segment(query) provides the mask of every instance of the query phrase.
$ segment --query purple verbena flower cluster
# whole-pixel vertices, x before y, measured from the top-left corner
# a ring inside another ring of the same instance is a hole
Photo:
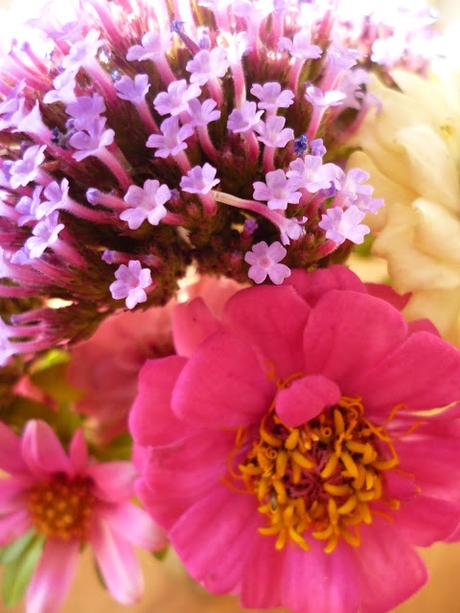
[[[74,20],[58,24],[50,11],[34,24],[46,39],[49,52],[41,58],[30,46],[16,43],[0,62],[0,266],[2,270],[0,296],[17,300],[16,312],[0,331],[0,363],[12,356],[72,342],[90,333],[106,315],[124,306],[165,304],[192,262],[204,273],[228,276],[240,281],[281,283],[293,267],[320,267],[339,247],[343,255],[369,231],[363,222],[366,213],[374,213],[383,202],[373,199],[367,174],[359,169],[343,172],[347,138],[355,130],[374,101],[365,93],[370,69],[383,58],[381,72],[402,61],[418,70],[426,64],[406,51],[392,62],[381,47],[396,37],[408,45],[415,31],[427,36],[430,21],[422,10],[417,13],[420,23],[398,33],[383,9],[377,7],[358,13],[350,1],[229,0],[154,0],[80,0]],[[59,299],[61,308],[55,309],[49,299]]]

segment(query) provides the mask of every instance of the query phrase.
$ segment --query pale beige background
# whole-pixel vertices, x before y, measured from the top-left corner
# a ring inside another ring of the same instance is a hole
[[[145,552],[141,552],[146,582],[146,592],[142,601],[134,606],[127,608],[114,603],[99,584],[94,571],[91,554],[88,550],[83,556],[74,582],[62,613],[116,613],[125,611],[131,613],[238,613],[243,611],[232,597],[213,597],[203,592],[186,574],[173,554],[169,555],[164,563],[160,563]],[[460,545],[438,545],[421,553],[428,564],[431,576],[431,582],[408,602],[396,609],[394,613],[460,613]],[[368,277],[385,276],[385,267],[380,263],[370,264],[355,257],[354,264],[364,278]],[[455,15],[460,15],[460,0],[441,0],[445,21],[449,22]],[[15,9],[24,6],[25,13],[35,4],[34,0],[14,0]],[[0,0],[0,8],[12,3],[8,0]],[[19,613],[24,610],[20,607],[11,613]]]

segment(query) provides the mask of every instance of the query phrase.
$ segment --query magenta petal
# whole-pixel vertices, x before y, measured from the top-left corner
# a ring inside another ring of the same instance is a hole
[[[294,381],[290,386],[280,391],[277,396],[275,405],[277,414],[287,426],[296,427],[307,422],[315,417],[325,408],[333,405],[337,403],[341,396],[340,390],[336,383],[321,375],[310,375]]]
[[[101,520],[94,522],[91,540],[97,562],[107,587],[113,597],[122,604],[134,604],[142,595],[144,587],[142,572],[131,545],[125,540],[112,531],[105,522]]]
[[[28,511],[23,508],[15,511],[4,516],[0,517],[0,546],[8,544],[23,535],[30,527],[31,523]]]
[[[410,334],[423,331],[431,333],[439,337],[440,335],[438,330],[435,326],[430,320],[426,319],[418,319],[412,321],[408,323],[409,331]]]
[[[364,373],[359,383],[360,394],[363,398],[366,407],[375,412],[389,412],[396,404],[403,403],[411,410],[421,410],[442,407],[460,399],[460,351],[429,332],[422,331],[409,336],[405,342],[377,365]],[[372,336],[372,346],[375,341]]]
[[[108,502],[120,502],[132,497],[134,488],[135,470],[133,466],[130,462],[120,461],[113,461],[111,462],[96,464],[89,467],[86,472],[94,480],[94,492],[97,497]]]
[[[167,541],[164,531],[160,529],[143,509],[129,502],[127,502],[101,512],[103,518],[112,530],[132,544],[150,551],[156,551],[166,547]]]
[[[139,496],[153,518],[162,526],[169,529],[187,509],[210,492],[217,486],[228,470],[227,464],[228,458],[235,444],[235,432],[202,431],[193,436],[171,445],[151,450],[148,463],[143,473],[143,480],[138,487]]]
[[[72,466],[59,440],[54,432],[49,425],[42,421],[34,420],[28,422],[22,437],[22,454],[31,471],[41,476],[56,473],[61,473],[70,474],[72,471]]]
[[[408,293],[402,295],[397,293],[391,286],[377,283],[366,283],[365,286],[369,294],[375,297],[380,298],[384,300],[389,303],[401,312],[408,302],[412,294]]]
[[[332,266],[307,273],[306,271],[298,269],[294,270],[289,278],[285,280],[285,285],[292,285],[300,296],[311,306],[315,306],[319,299],[326,293],[334,289],[341,290],[350,290],[362,293],[366,293],[366,287],[361,281],[356,274],[344,266],[340,265],[332,265]]]
[[[241,602],[244,607],[251,608],[272,608],[281,606],[283,603],[281,593],[281,585],[284,560],[288,550],[280,551],[276,550],[274,546],[273,539],[262,535],[257,541],[250,554],[246,567],[250,571],[244,573],[242,578],[241,593]]]
[[[350,554],[350,549],[348,545],[341,544],[330,554],[325,554],[323,550],[323,544],[316,541],[312,543],[311,551],[306,552],[297,547],[290,548],[286,553],[282,579],[282,591],[283,603],[294,611],[305,613],[348,613],[360,610],[360,598],[358,576]]]
[[[23,460],[21,450],[21,439],[7,426],[4,423],[0,422],[0,469],[8,473],[13,474],[17,472],[28,472],[27,466]]]
[[[230,591],[240,582],[245,571],[245,565],[258,536],[257,531],[259,519],[257,509],[257,501],[255,497],[233,493],[223,486],[214,488],[207,497],[200,500],[185,513],[170,531],[171,542],[178,554],[193,577],[204,585],[206,589],[214,593],[225,593]]]
[[[361,536],[361,545],[353,550],[355,562],[359,571],[362,597],[362,610],[368,613],[386,613],[408,598],[424,585],[427,580],[427,571],[422,561],[418,555],[407,543],[402,530],[397,530],[383,519],[375,518],[371,526],[362,525]]]
[[[217,332],[202,343],[186,364],[179,376],[172,395],[172,406],[177,415],[190,422],[216,429],[222,427],[233,428],[247,425],[257,420],[269,408],[274,392],[274,385],[260,367],[257,357],[248,344],[234,336],[224,332]]]
[[[307,321],[310,309],[291,287],[281,287],[261,286],[240,291],[229,300],[224,310],[223,320],[232,333],[238,334],[260,354],[262,361],[269,367],[274,367],[276,375],[280,380],[302,368],[302,350],[301,341],[303,330]]]
[[[138,385],[138,392],[130,412],[129,422],[130,430],[135,441],[139,445],[145,446],[169,444],[184,435],[184,425],[171,410],[171,396],[178,377],[187,361],[186,359],[178,356],[169,356],[161,359],[147,361],[140,371]]]
[[[83,434],[80,428],[77,429],[72,438],[69,449],[69,456],[74,474],[79,474],[83,472],[88,463],[88,448]]]
[[[400,313],[384,301],[365,294],[352,291],[340,291],[332,290],[323,296],[312,311],[305,330],[304,338],[305,370],[307,374],[320,373],[336,381],[345,395],[358,396],[362,394],[361,387],[354,383],[362,375],[365,379],[367,371],[377,364],[399,345],[403,342],[407,335],[407,325]]]
[[[74,575],[79,556],[80,544],[76,541],[65,542],[52,539],[48,539],[46,543],[41,557],[27,591],[27,611],[31,613],[52,613],[59,610],[65,598]]]
[[[438,541],[447,539],[455,530],[460,522],[460,508],[459,504],[443,500],[431,498],[421,495],[417,495],[413,500],[402,504],[396,516],[396,521],[398,525],[404,533],[405,538],[411,543],[418,546],[427,547]]]
[[[182,356],[190,356],[199,344],[209,336],[220,329],[221,325],[214,317],[202,298],[197,298],[189,302],[182,304],[178,304],[173,311],[173,335],[174,343],[177,353]]]

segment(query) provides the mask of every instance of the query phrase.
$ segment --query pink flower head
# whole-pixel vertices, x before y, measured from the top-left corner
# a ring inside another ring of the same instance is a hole
[[[336,90],[330,90],[323,92],[320,88],[313,85],[307,85],[305,97],[314,107],[324,108],[333,107],[341,104],[346,97],[346,96],[343,92]]]
[[[143,188],[136,185],[130,186],[124,198],[125,202],[131,206],[120,214],[120,218],[128,223],[130,229],[135,230],[139,228],[146,219],[152,225],[158,225],[161,219],[167,215],[167,210],[164,205],[171,197],[171,192],[168,186],[164,184],[160,184],[159,180],[153,180],[149,179],[144,182]]]
[[[321,156],[308,155],[303,158],[298,158],[290,163],[287,176],[295,187],[305,189],[311,193],[316,193],[321,190],[330,188],[332,186],[339,190],[344,174],[340,167],[332,163],[323,164]]]
[[[216,47],[210,50],[204,49],[200,50],[186,65],[186,70],[191,74],[190,81],[199,85],[205,85],[210,79],[221,78],[225,76],[229,66],[226,50],[220,47]]]
[[[233,109],[228,119],[227,125],[228,129],[234,133],[240,133],[245,132],[256,126],[259,122],[264,111],[257,111],[257,106],[255,102],[244,101],[239,109]]]
[[[208,194],[213,187],[219,183],[219,179],[216,178],[216,169],[208,163],[205,163],[204,166],[195,166],[181,179],[180,186],[185,192],[200,194]]]
[[[206,126],[210,123],[219,119],[221,115],[220,111],[216,109],[217,104],[215,100],[211,99],[206,99],[202,104],[198,99],[194,99],[189,102],[189,112],[192,118],[191,125],[195,127],[202,126]]]
[[[160,115],[170,114],[173,116],[179,115],[183,112],[188,110],[188,103],[193,99],[197,98],[201,93],[201,89],[197,83],[188,84],[185,78],[171,83],[170,83],[166,92],[160,92],[154,99],[153,103],[156,110]]]
[[[319,227],[326,231],[326,238],[330,239],[338,245],[342,244],[346,239],[356,244],[361,244],[364,240],[364,236],[369,234],[370,230],[368,226],[360,223],[365,217],[365,212],[359,209],[355,204],[344,210],[339,207],[332,207],[323,215],[319,223]]]
[[[77,132],[70,137],[69,143],[73,148],[79,150],[73,153],[73,157],[79,162],[88,157],[95,155],[105,148],[113,143],[115,132],[111,129],[105,129],[106,119],[103,117],[98,117],[88,126],[83,130]]]
[[[295,191],[296,187],[287,177],[285,172],[281,169],[266,173],[266,183],[258,181],[253,183],[254,191],[254,198],[257,200],[267,201],[267,204],[270,209],[276,209],[285,210],[289,204],[298,204],[301,197],[301,192]]]
[[[150,88],[149,78],[147,74],[138,74],[132,79],[125,75],[115,82],[118,97],[136,104],[141,103],[144,99]]]
[[[258,284],[263,283],[268,275],[273,284],[281,285],[285,279],[290,276],[291,272],[289,268],[285,265],[280,263],[288,253],[278,240],[270,245],[263,241],[254,245],[251,251],[247,252],[244,259],[250,266],[248,273],[248,277]]]
[[[58,241],[59,233],[64,229],[65,225],[59,222],[59,215],[58,211],[55,211],[37,223],[32,231],[32,235],[25,241],[24,249],[27,256],[31,259],[40,258],[46,249],[54,244]]]
[[[140,374],[139,391],[129,419],[135,441],[150,451],[138,492],[154,519],[167,530],[172,544],[192,576],[211,592],[239,594],[244,608],[264,609],[285,606],[297,613],[349,613],[391,610],[425,584],[427,572],[414,548],[449,538],[457,526],[460,508],[460,430],[458,400],[460,396],[460,352],[439,338],[423,321],[408,325],[398,309],[384,299],[372,296],[356,276],[340,265],[310,273],[296,270],[283,286],[261,286],[242,290],[228,300],[219,319],[198,299],[176,308],[174,327],[175,344],[181,347],[179,355],[147,362]]]
[[[139,260],[130,260],[127,265],[121,264],[115,273],[116,280],[109,287],[112,297],[116,300],[125,299],[125,304],[128,309],[132,309],[138,304],[147,301],[147,296],[145,289],[152,285],[151,271],[147,268],[143,268]]]
[[[176,155],[187,148],[186,140],[193,134],[193,128],[190,123],[180,126],[178,117],[171,117],[164,120],[160,126],[161,134],[154,134],[150,135],[147,141],[146,146],[150,148],[156,148],[155,157],[165,158]]]
[[[82,96],[78,97],[73,101],[66,105],[66,113],[73,118],[73,127],[77,130],[82,130],[86,129],[93,124],[106,109],[103,97],[97,94],[93,94],[92,96]]]
[[[75,43],[71,47],[69,53],[64,58],[62,64],[65,69],[77,70],[81,67],[85,67],[95,61],[98,50],[103,45],[103,41],[99,39],[100,33],[94,29],[90,29],[83,40]]]
[[[280,48],[289,52],[292,56],[303,60],[318,59],[322,54],[322,48],[311,43],[311,34],[307,31],[300,31],[294,35],[293,40],[283,37],[280,41]]]
[[[38,177],[40,170],[40,164],[45,160],[44,152],[47,146],[34,145],[27,148],[23,153],[23,157],[12,164],[10,170],[10,185],[14,188],[27,185]]]
[[[258,108],[275,112],[276,112],[278,108],[289,108],[294,102],[294,93],[289,89],[282,90],[280,82],[267,82],[262,85],[257,83],[253,84],[251,88],[251,94],[259,99]]]
[[[73,436],[67,454],[50,426],[41,421],[28,421],[21,438],[8,427],[0,422],[0,469],[10,476],[0,480],[0,543],[5,546],[32,530],[46,542],[27,591],[27,612],[44,613],[57,611],[64,600],[73,577],[81,547],[85,542],[92,545],[98,566],[108,588],[114,598],[124,604],[134,603],[143,593],[142,572],[134,554],[133,546],[139,546],[149,550],[157,550],[165,546],[164,535],[140,507],[131,503],[135,475],[132,465],[127,462],[96,463],[89,459],[86,443],[80,430]]]
[[[135,45],[129,48],[126,58],[129,61],[133,61],[158,60],[167,51],[171,43],[171,33],[169,32],[164,33],[148,32],[143,35],[141,42],[141,45]]]
[[[265,122],[263,121],[259,122],[255,127],[255,130],[259,135],[257,139],[269,147],[285,147],[289,141],[294,140],[294,133],[292,129],[284,127],[286,122],[285,118],[277,115],[269,116]]]

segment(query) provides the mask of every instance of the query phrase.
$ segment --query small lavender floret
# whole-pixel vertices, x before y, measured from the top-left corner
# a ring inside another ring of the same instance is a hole
[[[282,246],[280,242],[276,241],[269,246],[264,240],[252,246],[252,251],[246,253],[244,259],[250,266],[248,273],[248,277],[258,284],[263,283],[268,276],[273,283],[277,285],[282,284],[285,279],[290,276],[291,272],[288,266],[279,263],[284,259],[287,254],[286,248]]]
[[[137,230],[146,219],[152,225],[157,225],[167,214],[167,210],[164,205],[171,197],[171,192],[168,186],[163,184],[156,180],[146,180],[142,188],[135,185],[130,186],[124,198],[125,202],[131,206],[120,214],[120,219],[126,221],[131,230]]]
[[[127,265],[123,264],[119,266],[115,273],[116,280],[110,286],[110,291],[113,299],[118,300],[125,299],[125,304],[128,309],[132,309],[138,304],[145,302],[148,296],[144,290],[152,285],[151,271],[147,268],[142,268],[140,260],[130,260]]]

